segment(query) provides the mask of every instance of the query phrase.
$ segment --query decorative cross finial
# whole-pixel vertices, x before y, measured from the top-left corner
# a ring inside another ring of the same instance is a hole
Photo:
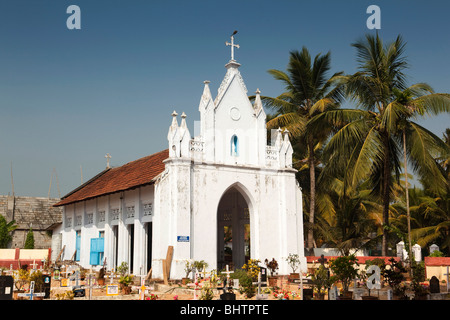
[[[110,161],[111,157],[109,153],[108,152],[105,156],[105,157],[107,160],[107,164],[106,168],[109,169],[110,167]]]
[[[231,46],[231,60],[234,61],[234,48],[237,47],[235,48],[239,48],[241,47],[237,44],[234,44],[234,35],[238,32],[236,31],[235,30],[231,36],[231,43],[227,42],[225,42],[226,46]]]

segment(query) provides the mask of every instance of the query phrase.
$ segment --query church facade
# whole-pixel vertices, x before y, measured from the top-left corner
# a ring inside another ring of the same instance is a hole
[[[193,138],[186,124],[186,115],[173,112],[167,136],[168,149],[115,168],[108,168],[64,197],[56,206],[63,207],[62,245],[65,259],[73,257],[85,268],[100,268],[105,261],[109,270],[127,261],[133,274],[146,274],[151,267],[153,277],[163,277],[163,263],[169,246],[174,247],[170,276],[175,279],[184,277],[185,260],[205,260],[208,264],[208,270],[229,267],[239,268],[250,259],[259,259],[262,266],[265,259],[279,261],[279,274],[287,274],[291,271],[286,261],[288,254],[298,254],[305,271],[302,204],[302,192],[295,178],[296,170],[292,168],[292,148],[287,132],[272,129],[271,142],[267,143],[266,117],[258,89],[253,104],[250,100],[237,62],[232,58],[226,66],[226,73],[214,100],[210,91],[209,82],[205,81],[199,105],[200,118],[198,135]]]

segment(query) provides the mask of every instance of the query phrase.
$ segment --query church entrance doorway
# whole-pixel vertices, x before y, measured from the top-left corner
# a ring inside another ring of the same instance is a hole
[[[219,270],[224,269],[227,264],[233,268],[241,268],[250,258],[250,223],[249,208],[248,204],[240,191],[233,187],[226,192],[222,197],[219,203],[218,210],[218,251],[217,263]]]

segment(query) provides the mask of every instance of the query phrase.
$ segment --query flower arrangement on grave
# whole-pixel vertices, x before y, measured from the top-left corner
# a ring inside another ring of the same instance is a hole
[[[273,293],[274,298],[278,299],[279,300],[293,300],[300,297],[300,295],[298,292],[294,291],[290,291],[285,289],[280,289],[282,290],[274,290]]]
[[[333,282],[341,282],[343,290],[344,295],[349,294],[349,287],[351,282],[358,274],[358,268],[359,264],[358,264],[356,256],[354,254],[347,256],[341,256],[334,259],[330,259],[329,265],[331,270],[333,274],[330,278]]]
[[[201,291],[200,300],[211,300],[214,298],[214,294],[213,290],[208,283],[204,282]]]
[[[147,298],[146,296],[146,300],[156,300],[158,299],[158,295],[154,294],[150,294]]]
[[[269,270],[270,271],[270,275],[273,276],[273,275],[279,267],[278,264],[278,262],[273,258],[269,263],[268,259],[265,259],[265,264]]]
[[[260,271],[260,267],[259,266],[260,260],[254,259],[249,259],[247,264],[242,265],[242,269],[246,270],[249,276],[254,280],[256,280]]]

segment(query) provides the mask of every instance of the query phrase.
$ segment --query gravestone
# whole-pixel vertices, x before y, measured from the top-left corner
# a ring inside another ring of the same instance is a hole
[[[362,296],[366,294],[366,290],[363,288],[354,288],[353,293],[353,300],[362,300]]]
[[[74,294],[74,297],[85,297],[85,289],[83,288],[75,288],[72,290]]]
[[[261,277],[261,281],[265,283],[266,281],[267,283],[267,268],[263,267],[260,267]]]
[[[302,300],[312,300],[313,298],[313,289],[311,288],[304,288],[303,291],[303,295]]]
[[[337,300],[338,292],[338,290],[336,286],[334,284],[329,290],[329,300]]]
[[[44,299],[46,299],[50,298],[51,282],[51,276],[49,275],[43,275],[43,289],[45,294]]]
[[[388,289],[387,292],[387,300],[393,300],[393,291],[392,289]]]
[[[430,280],[429,282],[430,286],[430,293],[440,293],[440,286],[439,281],[436,276],[433,276]]]
[[[234,289],[238,290],[239,288],[239,279],[233,279],[233,287],[232,285],[233,289]]]
[[[13,295],[13,291],[14,279],[12,276],[0,276],[0,300],[12,300]]]
[[[416,262],[420,262],[422,259],[421,248],[419,244],[414,244],[416,245],[412,246],[412,251],[414,258]]]
[[[406,250],[405,249],[405,245],[403,241],[400,241],[396,246],[397,257],[404,261],[405,260],[408,258],[408,254]]]
[[[439,251],[439,246],[435,245],[437,244],[432,244],[429,248],[430,256],[433,252],[438,251]]]

